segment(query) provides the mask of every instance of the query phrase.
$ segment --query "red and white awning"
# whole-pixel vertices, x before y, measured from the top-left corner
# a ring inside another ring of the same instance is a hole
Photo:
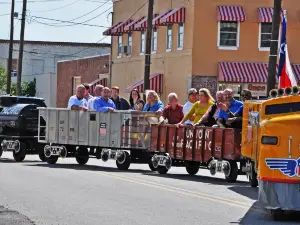
[[[144,17],[142,20],[135,25],[135,31],[145,31],[147,28],[147,17]],[[154,20],[158,15],[159,14],[155,14],[154,16],[153,14],[153,22]]]
[[[258,8],[258,22],[261,23],[272,23],[273,12],[273,8]],[[281,12],[281,23],[283,22],[284,14],[282,9]]]
[[[108,81],[108,79],[106,78],[101,78],[103,79],[98,79],[90,83],[89,84],[90,88],[89,93],[92,95],[94,95],[94,90],[97,85],[101,85],[105,87],[107,87]]]
[[[300,64],[292,64],[291,66],[293,70],[294,74],[296,78],[296,80],[299,86],[300,82]]]
[[[161,20],[162,18],[172,11],[173,10],[169,10],[169,11],[164,12],[160,14],[156,17],[153,19],[152,25],[155,26],[160,26]]]
[[[163,91],[163,75],[161,74],[155,73],[157,74],[151,74],[150,77],[150,90],[153,90],[157,92],[158,93],[162,93]],[[124,90],[125,93],[128,93],[132,91],[130,90],[137,89],[140,93],[144,92],[144,80],[139,80]]]
[[[242,22],[246,20],[246,15],[243,7],[241,6],[218,6],[217,19],[219,21],[238,21]]]
[[[134,20],[129,19],[129,20],[124,21],[122,22],[112,30],[111,35],[114,36],[119,36],[123,34],[124,32],[124,30],[125,26],[126,26]]]
[[[142,21],[146,18],[144,17],[141,18],[136,20],[135,20],[130,23],[124,27],[124,32],[130,32],[139,30],[136,26]]]
[[[108,36],[110,36],[112,34],[112,30],[121,24],[121,22],[118,23],[114,25],[110,28],[103,32],[103,35]]]
[[[175,9],[174,9],[164,16],[160,21],[160,25],[163,25],[183,23],[185,22],[185,12],[186,12],[185,8],[177,8]]]

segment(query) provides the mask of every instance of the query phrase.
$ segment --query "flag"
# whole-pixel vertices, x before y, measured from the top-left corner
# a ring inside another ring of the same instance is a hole
[[[280,48],[279,65],[278,72],[279,84],[279,88],[284,88],[288,87],[297,86],[297,82],[291,66],[288,54],[288,51],[286,37],[286,27],[287,27],[286,23],[286,19],[284,16],[282,26],[282,34]]]

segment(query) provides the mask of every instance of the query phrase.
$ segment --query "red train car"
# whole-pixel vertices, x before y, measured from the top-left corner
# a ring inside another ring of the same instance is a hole
[[[150,151],[154,153],[152,159],[153,167],[157,169],[158,173],[162,174],[166,174],[171,167],[171,166],[186,167],[187,172],[191,175],[195,175],[201,167],[209,169],[211,174],[214,175],[218,172],[224,173],[226,180],[230,182],[236,181],[238,175],[244,174],[241,169],[243,164],[245,163],[241,153],[241,130],[225,128],[197,127],[185,126],[177,128],[175,125],[152,125],[151,138],[151,146]],[[238,161],[240,165],[238,168]]]

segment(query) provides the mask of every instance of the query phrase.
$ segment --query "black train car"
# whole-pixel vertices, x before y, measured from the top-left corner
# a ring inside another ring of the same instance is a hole
[[[41,160],[45,162],[44,150],[44,146],[38,143],[38,115],[39,111],[38,111],[37,107],[46,107],[44,99],[32,97],[18,96],[2,95],[0,98],[0,141],[1,145],[0,150],[0,158],[4,151],[12,151],[14,159],[19,162],[23,161],[27,154],[38,154]],[[45,123],[45,121],[41,121],[41,123]]]

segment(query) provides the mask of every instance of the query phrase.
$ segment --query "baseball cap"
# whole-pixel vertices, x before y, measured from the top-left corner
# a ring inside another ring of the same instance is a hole
[[[188,95],[197,93],[197,90],[195,88],[191,88],[190,90],[189,88]]]

